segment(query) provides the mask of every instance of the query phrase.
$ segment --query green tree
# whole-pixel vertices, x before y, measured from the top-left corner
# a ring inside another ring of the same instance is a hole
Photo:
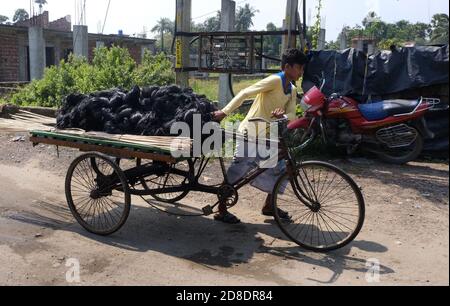
[[[338,40],[336,41],[330,41],[325,43],[325,49],[328,50],[339,50],[340,48],[340,41]]]
[[[372,23],[376,22],[380,22],[381,20],[381,19],[375,12],[371,11],[372,12],[369,12],[367,16],[363,19],[362,24],[365,27],[369,26]]]
[[[395,22],[396,31],[395,38],[405,41],[415,40],[413,25],[408,21],[404,20],[401,20],[396,23]]]
[[[432,30],[431,35],[431,41],[434,43],[438,43],[444,44],[449,42],[449,16],[446,14],[436,14],[432,17],[431,26]]]
[[[430,24],[420,22],[412,23],[406,20],[401,20],[394,23],[387,23],[382,21],[380,17],[373,12],[369,12],[367,16],[362,21],[362,26],[358,25],[351,27],[344,27],[337,41],[339,42],[344,31],[347,37],[347,46],[351,46],[352,39],[356,37],[367,37],[375,40],[379,49],[388,49],[392,45],[401,45],[407,42],[412,41],[424,45],[431,42],[436,43],[448,43],[448,15],[444,14],[436,14]],[[336,42],[330,42],[327,47],[336,48]]]
[[[380,41],[377,45],[378,48],[382,50],[389,50],[391,46],[398,46],[403,44],[404,42],[403,40],[396,38],[387,38],[389,39],[384,39]]]
[[[172,65],[173,66],[171,61],[167,59],[164,53],[154,56],[147,50],[146,50],[143,58],[142,63],[138,68],[136,72],[135,79],[135,84],[141,86],[157,85],[160,86],[169,84],[173,84],[175,81],[175,76]]]
[[[127,49],[115,46],[111,48],[102,47],[94,49],[94,54],[93,65],[97,71],[96,86],[100,88],[109,88],[116,87],[129,88],[134,85],[133,82],[134,79],[133,74],[137,65]]]
[[[152,29],[151,31],[154,32],[158,32],[160,35],[161,52],[166,52],[165,48],[164,35],[164,34],[169,33],[174,33],[174,30],[175,26],[173,21],[172,21],[168,18],[161,18],[157,23]]]
[[[428,40],[430,36],[432,31],[432,27],[431,24],[421,23],[419,22],[413,25],[414,30],[414,34],[417,39],[420,39],[424,41]]]
[[[215,32],[220,30],[221,22],[221,14],[218,10],[216,16],[211,17],[206,19],[201,26],[201,31],[204,32]]]
[[[236,20],[235,27],[236,31],[248,31],[253,24],[253,19],[255,15],[260,11],[247,4],[246,3],[244,7],[239,7],[239,8],[236,14]]]
[[[275,56],[279,56],[282,40],[281,36],[265,36],[264,39],[264,53],[269,56],[273,57]],[[271,23],[267,24],[266,29],[268,31],[280,31],[281,29],[282,28],[278,28],[275,24],[271,22]]]
[[[42,13],[42,9],[43,5],[47,4],[47,1],[45,0],[35,0],[35,3],[39,4],[40,14]]]
[[[27,11],[24,9],[17,9],[15,12],[13,19],[14,24],[15,22],[19,22],[24,21],[28,19],[29,19],[29,15]]]
[[[194,22],[193,20],[191,23],[191,31],[194,32],[202,32],[203,30],[203,24]]]
[[[321,28],[321,14],[322,4],[322,0],[318,0],[317,3],[316,9],[317,11],[316,16],[316,20],[311,30],[312,37],[310,41],[311,41],[312,47],[313,49],[317,49],[318,47],[319,39]]]
[[[0,24],[2,24],[6,23],[9,19],[7,16],[1,15],[0,16]]]
[[[364,28],[363,33],[364,36],[367,36],[372,38],[376,40],[380,40],[386,36],[387,28],[387,27],[386,23],[382,21],[380,17],[374,12],[369,12],[369,14],[363,19],[362,24]]]

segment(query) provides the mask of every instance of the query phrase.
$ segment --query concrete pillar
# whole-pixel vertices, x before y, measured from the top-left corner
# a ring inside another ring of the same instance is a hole
[[[61,40],[59,39],[55,39],[55,65],[58,66],[59,66],[60,62],[62,58],[61,55],[62,55]]]
[[[28,50],[29,42],[28,35],[19,35],[18,37],[19,45],[18,43],[19,59],[19,81],[29,81],[28,68]]]
[[[362,40],[357,40],[356,50],[357,49],[359,51],[363,52],[364,50],[364,41]]]
[[[324,50],[325,46],[326,38],[326,31],[325,29],[321,29],[320,32],[318,40],[318,48],[319,52],[320,50]]]
[[[28,29],[30,61],[30,80],[42,79],[45,67],[45,42],[43,34],[43,28],[35,26]]]
[[[27,65],[28,61],[27,54],[27,47],[25,46],[19,46],[19,81],[28,81],[28,72]]]
[[[190,32],[191,28],[191,14],[192,4],[191,0],[176,0],[177,29],[180,32]],[[176,61],[175,66],[177,69],[181,69],[185,67],[189,67],[190,63],[190,56],[189,40],[192,38],[186,37],[177,37],[176,42]],[[176,74],[176,84],[182,87],[189,87],[189,72],[177,71]]]
[[[287,0],[286,13],[285,23],[283,29],[286,30],[291,31],[295,31],[297,28],[297,22],[296,17],[297,19],[298,5],[298,0]],[[296,39],[297,35],[291,34],[283,37],[282,44],[282,51],[283,51],[289,48],[295,48],[296,44]]]
[[[369,43],[371,44],[368,44],[368,50],[367,54],[370,55],[374,54],[375,52],[375,48],[373,43]]]
[[[340,39],[340,50],[348,49],[347,48],[347,36],[345,31],[344,30],[341,34]]]
[[[88,58],[89,54],[88,41],[88,27],[83,25],[74,25],[73,28],[73,46],[74,54],[78,56],[82,56],[86,58]]]
[[[221,15],[221,25],[220,30],[229,32],[235,30],[235,19],[236,5],[235,1],[227,0],[222,0]],[[232,94],[230,90],[230,86],[231,86],[228,74],[221,74],[219,78],[219,106],[222,108],[226,106],[232,99]]]

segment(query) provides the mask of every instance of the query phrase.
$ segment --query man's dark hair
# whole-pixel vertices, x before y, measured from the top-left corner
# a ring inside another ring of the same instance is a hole
[[[281,65],[282,71],[287,63],[288,64],[292,66],[295,64],[304,65],[308,62],[308,58],[307,57],[301,50],[297,49],[288,49],[283,53],[282,58],[282,63]]]

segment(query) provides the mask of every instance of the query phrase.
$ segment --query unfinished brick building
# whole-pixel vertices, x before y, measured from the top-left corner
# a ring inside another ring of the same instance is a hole
[[[42,50],[45,58],[42,65],[46,67],[53,65],[58,65],[61,60],[67,58],[69,54],[73,52],[74,48],[74,37],[70,15],[53,21],[49,22],[49,14],[46,10],[44,13],[27,20],[11,25],[0,25],[0,82],[16,82],[29,81],[33,78],[30,72],[30,33],[30,28],[35,27],[42,28],[43,38]],[[106,46],[117,45],[128,49],[135,62],[140,63],[145,49],[155,52],[155,40],[131,37],[123,35],[113,35],[91,34],[87,34],[88,40],[88,57],[90,61],[93,59],[93,52],[96,47],[101,46]]]

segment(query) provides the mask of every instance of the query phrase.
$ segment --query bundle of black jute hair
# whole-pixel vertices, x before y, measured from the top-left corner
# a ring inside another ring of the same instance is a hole
[[[194,115],[199,114],[201,118],[201,124],[212,121],[212,113],[218,109],[203,95],[196,95],[191,88],[183,89],[175,85],[161,87],[155,86],[140,88],[136,86],[129,92],[119,89],[96,92],[88,95],[78,94],[70,94],[65,99],[57,117],[57,127],[61,129],[72,128],[78,128],[87,131],[98,131],[113,134],[127,134],[153,136],[169,136],[172,124],[179,122],[185,122],[190,126],[192,131]]]

